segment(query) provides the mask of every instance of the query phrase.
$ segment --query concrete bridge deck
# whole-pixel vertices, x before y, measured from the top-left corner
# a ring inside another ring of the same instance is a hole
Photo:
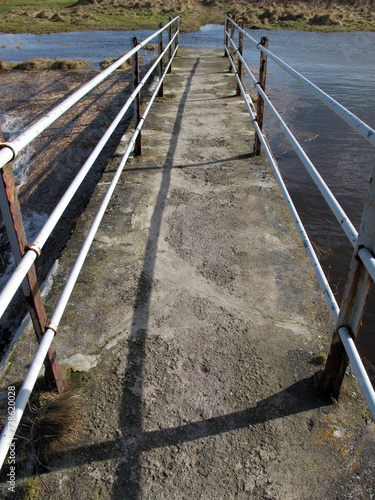
[[[340,403],[323,401],[315,391],[312,379],[330,340],[332,326],[321,294],[265,157],[251,157],[254,133],[244,105],[235,95],[235,78],[227,72],[228,62],[219,51],[181,50],[165,85],[165,95],[152,110],[143,133],[143,156],[130,159],[96,239],[56,338],[57,351],[62,362],[73,372],[72,379],[80,384],[84,400],[79,437],[50,460],[50,471],[40,475],[52,498],[259,499],[371,498],[374,493],[374,428],[351,375],[346,378]],[[61,259],[53,282],[61,288],[120,158],[121,146],[109,164]],[[15,373],[11,368],[7,375],[10,382]]]

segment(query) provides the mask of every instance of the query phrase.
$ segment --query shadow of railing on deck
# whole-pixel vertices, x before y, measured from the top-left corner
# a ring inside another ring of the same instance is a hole
[[[150,302],[159,237],[164,210],[164,205],[169,191],[172,167],[182,121],[182,117],[192,81],[192,80],[201,59],[197,58],[188,78],[176,115],[170,144],[163,170],[161,183],[151,219],[150,226],[145,252],[145,259],[138,283],[129,346],[128,361],[125,376],[125,383],[121,408],[120,422],[122,427],[130,428],[132,435],[142,435],[142,396],[132,392],[132,387],[136,384],[142,389],[142,383],[143,367],[145,359],[145,344],[147,340]],[[139,452],[130,450],[131,461],[120,464],[116,473],[116,481],[113,494],[114,498],[119,498],[120,492],[133,490],[133,498],[137,498],[135,491],[139,488],[140,475]]]
[[[207,438],[218,435],[309,411],[329,405],[331,401],[322,399],[315,388],[313,377],[300,380],[285,389],[258,402],[251,408],[176,427],[150,431],[142,431],[141,406],[141,399],[134,401],[135,396],[129,389],[135,377],[130,377],[126,383],[123,404],[136,403],[131,415],[124,413],[121,417],[123,427],[131,430],[127,438],[121,442],[122,449],[126,449],[121,462],[116,471],[116,480],[111,497],[115,499],[121,498],[134,499],[140,498],[141,488],[139,483],[141,468],[139,461],[140,455],[146,451],[191,442],[198,439]],[[97,444],[79,447],[57,455],[51,465],[53,471],[76,467],[88,463],[102,462],[106,460],[117,459],[119,455],[118,445],[119,439]],[[140,341],[134,341],[138,348],[133,355],[139,355],[141,346]]]

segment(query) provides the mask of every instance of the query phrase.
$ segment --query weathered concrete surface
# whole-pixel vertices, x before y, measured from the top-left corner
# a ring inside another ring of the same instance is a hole
[[[156,498],[264,499],[373,498],[374,427],[351,375],[347,376],[339,404],[322,400],[313,388],[312,375],[318,368],[319,355],[326,351],[332,327],[320,291],[265,158],[252,158],[253,131],[244,105],[235,96],[235,78],[227,73],[227,62],[218,51],[182,51],[166,81],[165,98],[157,101],[144,130],[144,156],[132,159],[124,172],[78,282],[56,339],[58,353],[67,365],[81,373],[84,398],[80,439],[51,460],[49,472],[41,475],[49,498]],[[53,286],[61,288],[120,158],[114,156],[60,260]],[[4,384],[14,382],[16,371],[10,366]],[[32,344],[30,335],[22,346]],[[51,296],[55,302],[59,294],[53,291]]]

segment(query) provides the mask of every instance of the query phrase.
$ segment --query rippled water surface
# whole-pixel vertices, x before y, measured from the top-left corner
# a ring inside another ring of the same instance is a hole
[[[362,209],[374,163],[374,149],[322,104],[303,87],[285,73],[273,62],[269,60],[267,86],[274,103],[311,158],[313,162],[358,229]],[[270,38],[268,48],[371,126],[375,128],[375,33],[323,33],[288,31],[250,30],[249,34],[259,41],[262,35]],[[272,117],[266,111],[265,120],[265,130],[294,200],[312,239],[318,249],[322,263],[331,283],[339,299],[345,281],[352,250],[340,228],[328,211],[324,202]],[[119,56],[131,48],[131,38],[136,35],[141,41],[152,33],[148,30],[133,32],[129,31],[117,32],[106,31],[36,35],[0,35],[0,59],[17,62],[38,57],[57,59],[90,59],[96,66],[103,58]],[[180,43],[184,48],[223,48],[223,27],[210,25],[202,28],[200,32],[180,35]],[[370,312],[365,319],[366,331],[361,340],[361,348],[367,367],[371,369],[375,356],[374,314]],[[246,41],[244,55],[251,66],[258,66],[259,52]],[[369,310],[375,310],[374,299]],[[145,53],[146,60],[151,57]]]

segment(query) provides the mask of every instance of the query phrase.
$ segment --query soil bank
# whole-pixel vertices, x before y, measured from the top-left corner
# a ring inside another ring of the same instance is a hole
[[[346,376],[339,403],[323,400],[314,388],[312,377],[329,343],[333,327],[312,270],[265,157],[251,157],[254,132],[243,101],[235,97],[235,80],[221,51],[182,50],[165,85],[165,97],[155,104],[143,133],[143,156],[131,159],[123,173],[55,339],[59,358],[80,382],[83,400],[78,438],[50,457],[48,472],[39,472],[39,498],[214,499],[330,499],[371,498],[375,493],[373,479],[375,460],[375,428],[351,373]],[[55,302],[125,147],[120,143],[60,259],[49,301]],[[19,381],[36,346],[30,331],[17,344],[17,365],[11,363],[2,382],[4,388]],[[30,483],[34,471],[25,460],[17,478],[18,493]],[[2,494],[11,498],[3,479]]]

